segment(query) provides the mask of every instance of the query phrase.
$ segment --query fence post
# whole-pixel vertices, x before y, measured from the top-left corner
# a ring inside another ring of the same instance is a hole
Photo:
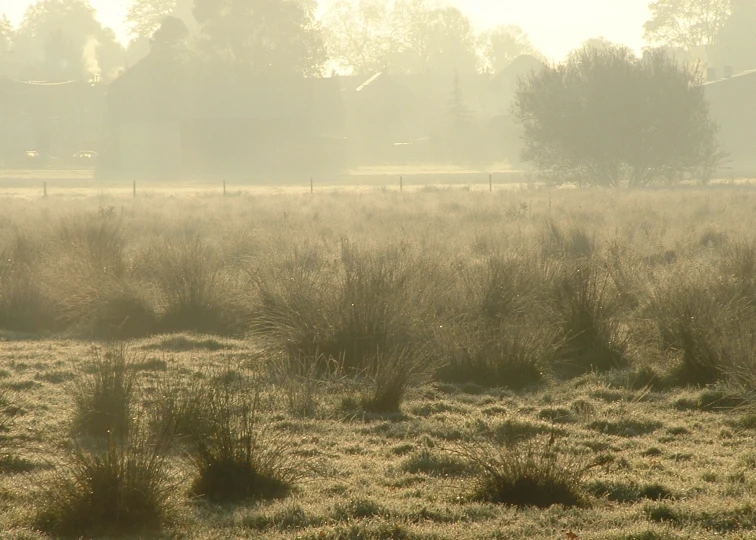
[[[313,194],[314,192],[314,184],[312,176],[310,179],[310,193]]]
[[[399,185],[400,189],[400,193],[403,192],[403,178],[404,177],[400,176],[400,180]]]
[[[133,181],[133,197],[136,198],[136,181]]]
[[[226,196],[226,181],[224,178],[223,183],[223,195]]]
[[[492,176],[493,175],[489,174],[489,191],[492,192]]]
[[[46,197],[47,197],[47,181],[43,182],[43,196]]]

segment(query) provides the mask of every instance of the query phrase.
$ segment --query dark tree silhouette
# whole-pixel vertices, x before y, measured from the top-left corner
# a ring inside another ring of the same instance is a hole
[[[193,16],[194,0],[135,0],[129,8],[126,21],[129,26],[131,35],[136,39],[150,40],[168,17],[172,17],[181,20],[189,33],[197,30],[197,23]]]
[[[107,80],[115,74],[123,65],[123,49],[112,30],[101,26],[95,17],[95,12],[87,0],[40,0],[28,8],[16,35],[14,48],[17,60],[28,65],[37,79],[60,80],[86,78],[97,76]]]
[[[327,59],[321,28],[315,17],[316,2],[312,0],[196,0],[194,14],[201,27],[200,49],[212,60],[246,66],[254,71],[271,73],[296,74],[311,76],[321,74]]]
[[[483,34],[481,41],[483,56],[483,63],[485,68],[494,72],[498,72],[505,68],[517,57],[523,54],[537,54],[536,48],[532,43],[528,35],[523,29],[518,26],[512,25],[507,25],[498,27]]]
[[[573,181],[582,184],[613,186],[642,186],[658,182],[671,182],[691,175],[707,181],[720,156],[716,141],[716,127],[710,117],[700,72],[677,64],[662,52],[652,51],[639,60],[629,49],[617,46],[598,49],[589,47],[573,52],[565,63],[545,68],[522,81],[516,93],[512,113],[523,129],[524,148],[523,158],[534,163],[540,171],[558,181]]]

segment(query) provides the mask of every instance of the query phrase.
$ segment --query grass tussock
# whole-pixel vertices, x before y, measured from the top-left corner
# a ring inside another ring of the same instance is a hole
[[[487,388],[498,387],[520,390],[541,385],[560,356],[562,342],[558,329],[547,323],[539,326],[501,322],[496,326],[471,323],[452,326],[437,332],[440,355],[443,360],[435,375],[437,379],[444,382],[466,383],[471,382]]]
[[[365,376],[367,380],[367,387],[364,392],[361,404],[363,410],[367,412],[381,414],[398,412],[403,401],[409,389],[417,386],[429,379],[432,368],[431,358],[425,351],[418,349],[403,348],[391,350],[387,352],[379,351],[367,361]]]
[[[107,437],[106,442],[89,449],[75,442],[67,458],[58,467],[44,494],[35,524],[39,529],[60,537],[97,537],[141,533],[149,530],[153,533],[171,520],[175,510],[175,486],[169,482],[167,472],[167,440],[154,438],[139,426],[131,426],[129,437]]]
[[[144,266],[141,271],[148,275],[156,285],[161,297],[161,309],[159,327],[162,332],[175,332],[188,331],[212,334],[234,334],[241,330],[237,325],[244,321],[243,307],[232,301],[226,281],[221,270],[223,262],[219,254],[198,236],[186,234],[177,238],[165,240],[162,245],[154,246],[142,263]]]
[[[745,298],[727,284],[707,276],[697,276],[678,279],[656,289],[649,304],[649,310],[658,327],[662,348],[675,353],[678,360],[672,376],[679,384],[707,385],[726,379],[736,366],[752,365],[748,354],[750,342],[748,325],[754,318],[754,312],[749,299]]]
[[[72,384],[72,395],[75,409],[72,430],[75,435],[85,435],[97,437],[113,437],[122,438],[127,436],[134,404],[137,380],[137,373],[132,365],[133,361],[124,342],[103,348],[93,347],[90,352],[91,363],[84,368],[84,373]]]
[[[195,470],[191,491],[212,501],[233,501],[247,499],[265,499],[283,497],[294,487],[294,483],[303,472],[302,464],[291,452],[291,442],[287,436],[267,429],[258,381],[239,375],[237,371],[227,368],[218,372],[209,372],[188,389],[182,405],[173,410],[174,422],[185,430],[186,450]],[[192,415],[188,418],[181,415]]]
[[[577,375],[590,371],[605,371],[627,365],[627,338],[622,326],[621,312],[622,306],[610,277],[601,265],[594,261],[581,261],[574,263],[566,263],[555,272],[553,288],[553,308],[561,326],[564,343],[561,356],[560,366],[567,374]]]
[[[545,508],[557,504],[568,506],[581,506],[586,504],[583,478],[589,467],[577,460],[561,455],[555,445],[552,437],[549,441],[539,440],[532,440],[509,446],[496,445],[488,442],[476,442],[458,446],[456,452],[474,469],[478,471],[477,483],[473,496],[476,500],[512,506]]]
[[[41,248],[37,242],[24,234],[18,234],[9,244],[0,250],[0,328],[16,331],[40,333],[55,329],[55,317],[50,312],[48,299],[40,284],[40,278],[37,271],[39,263]]]
[[[422,340],[422,283],[424,262],[403,245],[370,250],[344,241],[337,263],[315,263],[297,255],[282,268],[286,274],[259,274],[254,277],[261,308],[255,327],[274,347],[294,356],[302,354],[312,358],[337,359],[344,369],[365,369],[372,358],[380,352],[411,346]]]

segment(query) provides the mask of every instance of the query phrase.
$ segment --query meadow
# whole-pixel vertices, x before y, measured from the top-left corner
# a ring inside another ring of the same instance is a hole
[[[756,190],[746,184],[637,190],[485,189],[438,187],[315,191],[180,191],[104,192],[93,187],[43,198],[20,192],[0,197],[0,539],[62,537],[340,539],[574,539],[637,540],[756,537]]]

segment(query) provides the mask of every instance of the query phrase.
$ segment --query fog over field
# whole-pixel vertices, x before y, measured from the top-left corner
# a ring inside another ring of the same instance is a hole
[[[490,540],[502,538],[628,540],[748,538],[756,534],[756,189],[756,0],[535,1],[523,4],[421,0],[132,0],[119,3],[90,0],[0,1],[0,538],[192,538]]]

